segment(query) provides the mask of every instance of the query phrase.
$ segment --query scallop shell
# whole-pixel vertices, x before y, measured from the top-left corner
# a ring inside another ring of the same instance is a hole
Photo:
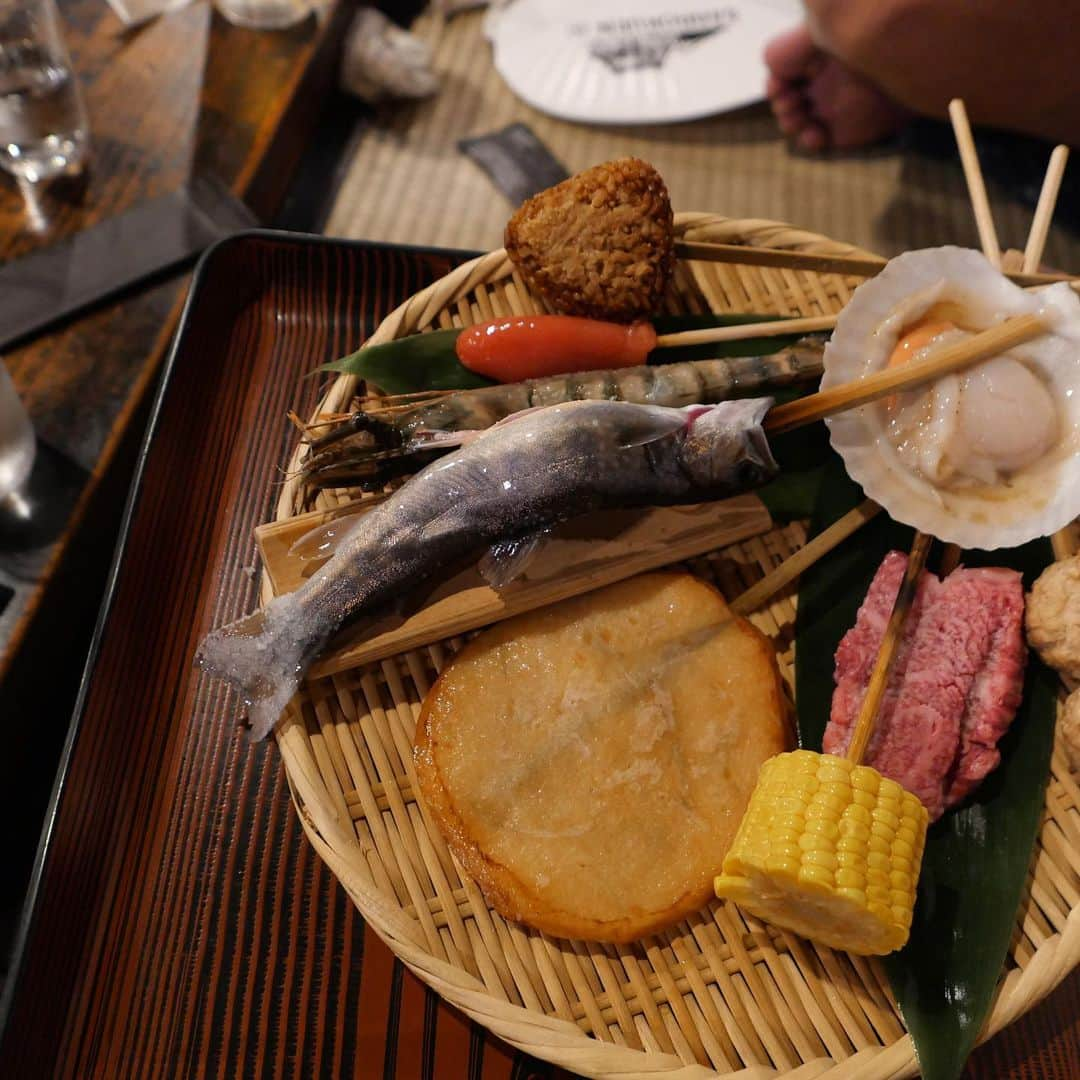
[[[1029,292],[1011,283],[980,253],[954,246],[908,252],[890,261],[878,276],[860,285],[840,315],[824,357],[822,389],[859,379],[885,366],[903,330],[942,300],[958,303],[971,327],[983,330],[1008,317],[1039,312],[1054,330],[1006,354],[1023,362],[1048,387],[1058,410],[1058,442],[1054,450],[1032,465],[1013,474],[1007,483],[961,491],[941,489],[901,459],[887,436],[881,403],[873,403],[828,419],[831,443],[844,460],[849,475],[896,520],[963,548],[993,549],[1014,546],[1059,530],[1080,514],[1080,298],[1064,283]]]

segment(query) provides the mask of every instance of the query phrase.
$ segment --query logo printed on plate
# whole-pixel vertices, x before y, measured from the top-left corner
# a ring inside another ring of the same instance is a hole
[[[729,28],[738,18],[738,12],[730,7],[671,13],[638,17],[610,18],[572,25],[568,30],[573,36],[588,37],[588,52],[616,73],[650,67],[662,67],[674,48],[688,46]]]
[[[802,6],[794,0],[729,0],[725,3],[684,3],[665,10],[653,0],[593,0],[586,6],[578,0],[516,0],[489,11],[486,24],[497,70],[517,95],[538,109],[566,119],[584,122],[627,124],[683,121],[730,110],[761,99],[767,75],[761,55],[768,40],[800,21]]]

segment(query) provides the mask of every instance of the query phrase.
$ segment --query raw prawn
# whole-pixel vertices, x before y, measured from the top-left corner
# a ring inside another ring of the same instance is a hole
[[[717,359],[577,373],[471,390],[372,399],[365,409],[342,418],[320,434],[315,434],[323,425],[312,425],[307,431],[311,453],[302,464],[301,476],[310,486],[379,489],[395,476],[411,472],[462,441],[461,432],[484,430],[515,412],[577,400],[602,400],[681,407],[694,403],[712,403],[817,377],[821,373],[824,338],[810,335],[771,355]]]

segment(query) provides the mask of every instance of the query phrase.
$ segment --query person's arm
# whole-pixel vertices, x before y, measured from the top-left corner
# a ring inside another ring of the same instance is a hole
[[[806,0],[808,25],[818,45],[864,75],[902,105],[925,115],[944,117],[950,98],[963,97],[972,120],[1080,146],[1080,22],[1074,2],[1051,0],[1027,4],[1012,0]]]

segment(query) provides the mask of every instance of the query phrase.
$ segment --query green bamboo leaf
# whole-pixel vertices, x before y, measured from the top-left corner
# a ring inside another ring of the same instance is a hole
[[[460,330],[450,329],[414,335],[377,345],[364,347],[342,358],[322,365],[318,370],[356,375],[377,386],[386,393],[398,394],[432,390],[457,390],[493,385],[494,381],[471,372],[459,362],[454,347]],[[649,359],[650,364],[720,357],[765,355],[774,352],[797,340],[799,335],[778,337],[761,337],[730,343],[671,348],[653,351]],[[653,321],[658,333],[666,334],[689,330],[777,320],[779,316],[741,315],[663,316]]]
[[[460,364],[454,348],[460,330],[452,329],[413,335],[377,345],[364,347],[338,360],[322,365],[319,370],[357,375],[389,394],[410,393],[427,390],[458,390],[494,385],[493,381],[470,371]]]
[[[833,456],[828,440],[827,430],[823,424],[811,424],[774,438],[771,442],[771,448],[780,468],[777,477],[756,492],[774,519],[781,522],[809,518],[814,512],[827,464]],[[774,395],[778,404],[804,396],[817,388],[815,384],[780,388]]]
[[[953,1080],[959,1076],[988,1014],[1007,953],[1043,809],[1056,714],[1056,681],[1033,656],[1027,672],[1024,698],[1010,731],[1000,743],[1002,762],[968,802],[933,825],[928,834],[911,937],[905,949],[885,959],[886,972],[914,1042],[925,1080]],[[801,746],[819,751],[831,704],[833,661],[840,638],[853,623],[872,576],[888,549],[909,550],[913,531],[890,521],[884,513],[862,528],[857,537],[818,562],[801,580],[796,631],[796,690]],[[816,533],[860,501],[862,493],[848,477],[835,454],[823,476],[810,531]],[[1053,558],[1048,541],[1038,541],[1012,551],[965,552],[965,565],[1006,565],[1023,572],[1026,587]]]

